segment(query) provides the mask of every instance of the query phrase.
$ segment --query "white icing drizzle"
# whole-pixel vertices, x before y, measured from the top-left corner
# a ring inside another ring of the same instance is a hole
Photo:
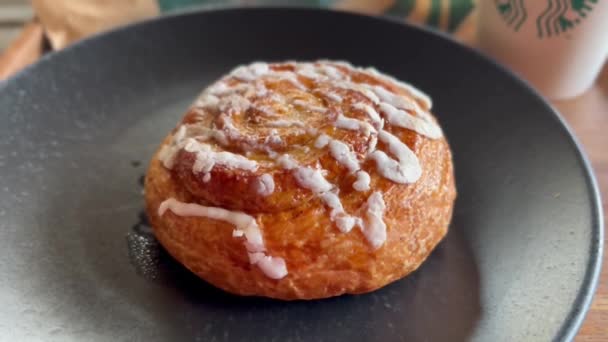
[[[259,81],[256,81],[254,90],[255,92],[255,96],[260,97],[262,97],[268,94],[268,90],[263,82],[258,80]]]
[[[256,62],[246,66],[240,66],[236,68],[231,72],[231,76],[244,81],[253,81],[262,76],[267,74],[270,70],[270,69],[267,63],[260,62]]]
[[[344,79],[344,75],[336,68],[330,65],[326,64],[321,64],[317,67],[332,80],[339,80]]]
[[[361,225],[362,219],[346,214],[337,194],[332,191],[333,185],[327,181],[323,175],[324,170],[312,169],[314,168],[300,166],[295,162],[291,156],[285,154],[276,159],[278,164],[285,169],[292,170],[296,182],[302,187],[310,190],[315,194],[331,209],[330,214],[330,219],[335,223],[339,230],[345,233],[350,231],[356,223]],[[344,144],[333,139],[332,141],[327,135],[323,134],[317,138],[317,141],[327,139],[324,146],[333,142]]]
[[[295,73],[286,71],[272,71],[267,63],[257,62],[246,66],[240,66],[234,69],[230,74],[230,75],[240,80],[250,82],[254,81],[259,78],[264,76],[280,80],[285,80],[289,82],[297,88],[303,90],[307,89],[299,82]]]
[[[352,173],[359,170],[360,166],[355,153],[351,151],[349,146],[342,142],[338,140],[332,139],[329,143],[329,147],[330,153],[334,159],[345,167]]]
[[[332,60],[325,59],[318,61],[321,63],[329,63],[347,68],[356,68],[349,63],[349,62],[342,60]]]
[[[255,265],[260,268],[265,275],[272,279],[281,279],[288,274],[286,264],[283,258],[278,257],[274,257],[258,252],[254,253],[248,253],[250,263]]]
[[[211,146],[207,144],[203,144],[192,138],[189,137],[183,149],[188,152],[196,153],[196,159],[193,168],[193,172],[197,173],[200,172],[208,173],[216,164],[225,166],[229,168],[235,168],[245,170],[254,171],[258,169],[258,163],[241,155],[238,155],[227,151],[217,152],[211,150]]]
[[[191,216],[206,217],[211,219],[223,221],[234,225],[236,229],[242,231],[246,237],[248,242],[255,251],[264,251],[264,245],[262,236],[256,221],[253,217],[244,213],[236,211],[231,211],[221,208],[204,206],[194,203],[187,203],[181,202],[173,198],[169,198],[161,203],[158,210],[158,215],[162,217],[168,209],[178,216]]]
[[[352,106],[356,109],[364,111],[376,126],[381,126],[377,128],[381,128],[383,122],[382,119],[375,109],[371,106],[364,103],[358,102]]]
[[[403,96],[393,93],[382,87],[377,85],[370,88],[381,100],[381,101],[392,105],[398,108],[409,110],[416,110],[415,102]]]
[[[324,134],[320,134],[315,141],[314,146],[319,149],[323,148],[329,144],[329,142],[331,139],[328,135]]]
[[[165,168],[172,169],[174,165],[176,155],[179,150],[179,148],[173,145],[163,145],[160,150],[158,154],[158,158],[161,162]]]
[[[386,118],[388,123],[401,127],[409,129],[433,139],[441,138],[442,132],[439,126],[420,117],[416,117],[403,110],[398,109],[389,103],[383,102],[379,105]]]
[[[310,190],[315,193],[320,193],[328,191],[332,189],[332,184],[327,181],[324,177],[320,170],[307,167],[298,166],[293,174],[298,184],[303,187]]]
[[[339,95],[335,93],[331,92],[329,92],[325,94],[330,100],[340,103],[343,101],[343,98]]]
[[[209,88],[208,92],[213,95],[223,97],[230,95],[234,95],[247,92],[253,89],[252,85],[245,83],[240,83],[236,85],[232,86],[228,86],[228,84],[222,81]]]
[[[231,89],[228,85],[224,80],[220,80],[215,83],[206,89],[201,96],[203,96],[206,94],[220,95],[225,95],[225,94],[230,92],[229,90]]]
[[[269,157],[276,160],[277,159],[279,158],[278,153],[273,150],[269,146],[265,146],[264,149],[264,150]]]
[[[369,89],[369,85],[361,84],[362,83],[357,83],[342,81],[335,84],[336,87],[344,89],[349,90],[355,91],[360,93],[375,104],[379,103],[380,101],[376,94]]]
[[[318,74],[313,66],[309,64],[302,64],[302,65],[296,68],[296,73],[307,78],[314,79],[312,80],[316,80],[321,79],[322,75]]]
[[[231,117],[225,114],[220,114],[219,118],[221,118],[222,126],[223,124],[222,131],[223,135],[227,138],[229,138],[233,140],[235,140],[239,139],[242,135],[240,131],[234,125],[232,121]]]
[[[386,208],[381,192],[376,191],[369,196],[367,202],[366,218],[364,223],[361,227],[361,231],[374,250],[378,248],[386,241],[387,234],[386,225],[383,219],[384,212]]]
[[[370,190],[370,175],[366,172],[362,170],[359,170],[356,174],[357,178],[355,182],[353,183],[353,187],[356,191],[360,191],[361,192]]]
[[[211,174],[209,173],[205,173],[203,177],[203,182],[205,182],[205,183],[210,181],[211,177]]]
[[[306,87],[299,82],[295,73],[287,71],[281,71],[277,72],[273,71],[268,73],[268,76],[280,80],[289,81],[292,85],[301,90],[306,90]]]
[[[351,174],[360,169],[360,165],[356,155],[350,148],[349,146],[341,141],[331,138],[325,134],[320,134],[315,141],[314,146],[319,149],[329,146],[330,155],[339,163],[347,169],[348,169]]]
[[[257,63],[252,63],[250,66],[251,71],[256,75],[262,75],[268,72],[269,71],[269,67],[267,63],[259,62],[255,62]]]
[[[365,191],[369,190],[370,177],[367,172],[360,170],[360,164],[355,153],[351,150],[349,146],[338,140],[333,139],[326,135],[324,134],[318,136],[315,142],[315,148],[322,148],[329,145],[330,154],[335,160],[349,170],[350,173],[357,172],[357,179],[353,184],[353,188],[358,191]]]
[[[300,121],[278,119],[280,120],[276,120],[265,122],[266,126],[273,127],[305,127],[304,123]]]
[[[219,110],[226,113],[230,115],[241,112],[245,112],[251,105],[250,101],[244,97],[238,94],[231,94],[227,96],[220,98],[218,105]]]
[[[265,139],[265,143],[270,143],[276,145],[278,145],[282,143],[283,142],[279,135],[277,130],[275,129],[271,129],[268,136]]]
[[[193,106],[197,107],[208,108],[214,108],[218,106],[219,104],[219,99],[217,96],[210,94],[203,94],[197,99],[193,105]]]
[[[415,154],[398,138],[384,130],[379,132],[378,137],[381,141],[388,145],[390,153],[395,156],[397,160],[391,159],[387,154],[380,150],[376,150],[370,154],[370,158],[376,161],[378,171],[382,176],[397,183],[412,183],[420,178],[422,171],[418,160]]]
[[[181,148],[181,147],[172,144],[170,145],[163,145],[160,150],[158,154],[158,158],[161,162],[165,168],[172,169],[175,163],[175,159],[177,154]]]
[[[339,114],[334,124],[338,128],[357,131],[361,131],[365,136],[369,136],[371,133],[376,131],[372,125],[367,122],[352,118],[345,117],[341,114]]]
[[[340,80],[345,78],[345,75],[336,68],[330,65],[325,62],[321,61],[321,63],[311,64],[305,63],[295,63],[295,67],[296,73],[303,76],[317,81],[336,80]]]
[[[273,109],[267,106],[262,105],[260,106],[253,106],[251,107],[263,113],[265,116],[270,117],[279,117],[280,115],[273,111]]]
[[[178,216],[189,217],[187,216],[204,217],[215,220],[226,222],[235,226],[233,233],[233,237],[245,237],[245,244],[248,254],[251,263],[257,266],[268,277],[274,279],[280,279],[286,276],[288,273],[285,262],[281,257],[273,257],[266,254],[262,234],[254,217],[238,211],[231,211],[221,208],[204,206],[194,203],[187,203],[181,202],[173,198],[169,198],[161,203],[158,210],[159,217],[162,217],[167,210],[169,210]]]
[[[314,127],[306,127],[304,131],[310,135],[316,135],[318,133],[318,129]]]
[[[373,152],[376,150],[377,142],[378,141],[377,134],[373,134],[375,135],[371,135],[368,146],[367,153],[368,156]]]
[[[225,132],[215,129],[211,129],[210,132],[209,136],[215,138],[213,139],[219,143],[219,144],[223,146],[227,146],[229,144],[228,139],[228,138]],[[207,140],[208,138],[203,137],[202,136],[203,140]]]
[[[258,193],[263,196],[267,196],[273,193],[275,188],[275,184],[272,175],[266,173],[257,178],[257,182],[258,181],[256,188]]]
[[[355,224],[361,224],[361,219],[347,214],[345,212],[343,206],[337,193],[328,191],[320,195],[321,200],[331,209],[330,214],[330,219],[335,222],[339,230],[343,233],[347,233],[351,231]]]
[[[277,164],[280,166],[284,169],[290,170],[294,169],[298,167],[298,163],[289,155],[288,154],[284,154],[282,155],[276,159]]]
[[[173,167],[177,153],[182,149],[183,149],[190,138],[195,137],[202,140],[207,140],[210,138],[215,138],[221,144],[226,143],[225,134],[222,132],[214,129],[210,129],[194,125],[185,124],[180,126],[179,127],[171,139],[170,143],[162,146],[159,152],[159,158],[165,167],[170,169]]]
[[[335,126],[339,128],[358,131],[360,128],[360,121],[352,118],[348,118],[344,116],[341,114],[339,114],[335,122]]]
[[[185,137],[187,133],[187,125],[183,125],[179,127],[168,145],[167,144],[162,146],[158,157],[159,159],[165,167],[171,169],[174,165],[176,156],[179,151],[182,147],[182,142]]]

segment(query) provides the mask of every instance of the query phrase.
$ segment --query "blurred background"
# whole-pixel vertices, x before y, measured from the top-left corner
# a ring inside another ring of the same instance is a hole
[[[0,51],[5,49],[9,44],[11,40],[17,36],[25,23],[33,17],[33,11],[29,0],[0,0]]]
[[[58,50],[82,38],[122,25],[172,12],[189,10],[195,8],[266,6],[271,5],[326,8],[364,13],[370,15],[385,15],[413,23],[427,26],[451,33],[458,39],[468,42],[474,36],[475,8],[476,0],[0,0],[0,80],[5,79],[37,60],[45,53]]]

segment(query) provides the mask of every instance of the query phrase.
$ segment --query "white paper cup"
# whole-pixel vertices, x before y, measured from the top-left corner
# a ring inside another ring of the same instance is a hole
[[[481,49],[502,63],[508,66],[538,89],[546,96],[553,99],[561,99],[577,96],[592,86],[608,55],[608,1],[604,0],[478,0],[478,42]]]

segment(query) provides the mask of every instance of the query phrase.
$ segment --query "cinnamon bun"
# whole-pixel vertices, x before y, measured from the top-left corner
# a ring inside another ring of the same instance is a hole
[[[456,195],[450,149],[441,129],[431,113],[431,98],[414,87],[370,68],[358,68],[344,62],[318,61],[314,62],[255,63],[237,68],[205,89],[175,128],[162,143],[149,166],[145,188],[147,212],[157,238],[172,256],[207,282],[234,294],[264,296],[288,300],[319,298],[372,291],[403,277],[417,269],[446,234]]]

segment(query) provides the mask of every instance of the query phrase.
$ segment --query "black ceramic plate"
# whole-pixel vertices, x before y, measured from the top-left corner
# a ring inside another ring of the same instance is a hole
[[[597,189],[588,167],[573,138],[554,111],[522,82],[471,50],[434,33],[382,19],[317,10],[249,9],[187,14],[151,21],[90,39],[46,58],[0,87],[0,335],[7,340],[108,341],[166,341],[171,340],[228,341],[530,341],[567,340],[575,334],[588,307],[597,279],[601,254],[601,218]],[[155,148],[201,88],[236,65],[256,60],[317,59],[345,59],[357,65],[370,65],[418,86],[433,96],[435,111],[453,148],[459,194],[449,236],[415,274],[374,293],[307,302],[280,302],[263,299],[233,297],[207,285],[170,259],[151,236],[140,215],[143,207],[140,179]]]

